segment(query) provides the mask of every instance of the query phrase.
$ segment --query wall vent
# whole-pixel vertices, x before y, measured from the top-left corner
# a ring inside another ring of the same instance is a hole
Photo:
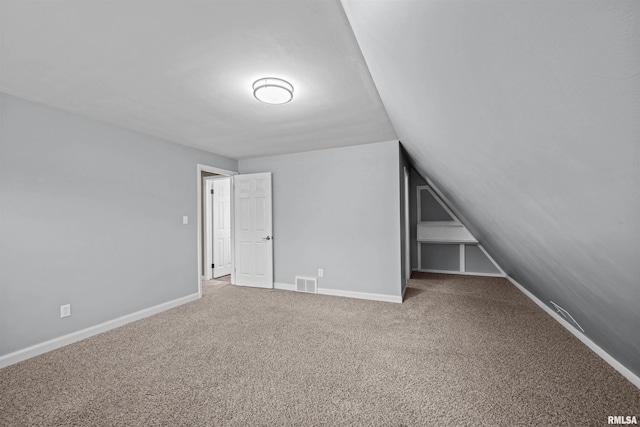
[[[317,293],[317,279],[315,278],[304,277],[296,276],[295,278],[296,290],[302,292],[313,293]]]
[[[552,301],[550,301],[553,306],[555,307],[556,311],[564,317],[568,322],[572,324],[584,333],[584,329],[580,326],[576,320],[572,317],[568,311],[561,307],[559,305]]]

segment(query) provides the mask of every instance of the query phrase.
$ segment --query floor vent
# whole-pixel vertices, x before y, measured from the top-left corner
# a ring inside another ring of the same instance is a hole
[[[568,322],[572,324],[584,333],[584,330],[578,323],[569,313],[569,312],[552,301],[550,301],[552,305],[556,308],[556,311],[564,317]]]
[[[295,281],[297,291],[311,293],[317,293],[317,278],[312,278],[296,276]]]

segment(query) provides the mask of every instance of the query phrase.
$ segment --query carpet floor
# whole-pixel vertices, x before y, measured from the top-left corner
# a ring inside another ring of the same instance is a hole
[[[640,415],[640,391],[504,279],[428,274],[413,274],[403,305],[293,292],[204,284],[204,298],[0,370],[0,426],[331,426],[605,426],[609,415]]]

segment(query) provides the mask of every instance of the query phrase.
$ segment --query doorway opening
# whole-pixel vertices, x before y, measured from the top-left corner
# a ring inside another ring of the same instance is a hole
[[[236,172],[199,164],[197,168],[198,232],[198,293],[201,298],[203,280],[212,279],[215,273],[234,285],[267,288],[273,288],[273,258],[272,181],[271,172],[244,174],[240,175]],[[218,235],[215,225],[221,222],[224,227]],[[215,215],[216,207],[220,207],[220,215]],[[220,248],[217,255],[214,248]],[[216,192],[223,197],[216,197]]]
[[[204,180],[205,186],[204,250],[204,279],[208,280],[219,279],[231,275],[232,270],[231,237],[231,180],[229,176],[208,176]]]
[[[213,199],[210,192],[213,188],[213,182],[216,180],[226,181],[229,185],[228,196],[229,201],[226,221],[227,220],[229,224],[229,230],[233,225],[232,206],[232,202],[230,194],[230,184],[231,176],[237,175],[237,172],[222,169],[205,165],[197,164],[198,220],[198,293],[202,297],[202,284],[203,280],[213,279],[213,272],[212,267],[214,257],[213,232],[214,219],[213,204]],[[233,283],[233,270],[232,244],[231,237],[229,234],[228,245],[228,274],[222,275],[217,280],[221,279],[227,282]],[[224,224],[225,219],[223,216],[222,220]]]

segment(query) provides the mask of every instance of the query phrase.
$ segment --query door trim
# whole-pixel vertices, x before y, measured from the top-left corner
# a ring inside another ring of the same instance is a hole
[[[238,172],[198,163],[197,166],[197,187],[197,243],[197,263],[198,297],[202,298],[202,282],[204,274],[202,267],[202,247],[203,241],[202,237],[203,233],[202,226],[202,182],[201,175],[202,171],[231,177],[238,174]],[[232,218],[232,231],[231,229],[232,236],[231,240],[232,250],[232,283],[234,283],[234,268],[235,262],[233,248],[233,223],[233,215]],[[231,211],[233,212],[234,208],[233,199],[231,201]],[[233,179],[231,179],[232,183],[233,186]]]
[[[404,288],[405,290],[410,279],[411,273],[411,254],[410,213],[410,177],[406,165],[403,169],[403,176],[404,180],[403,184],[404,188],[404,219],[405,225],[404,229],[405,239],[405,264],[404,262],[405,278]]]

